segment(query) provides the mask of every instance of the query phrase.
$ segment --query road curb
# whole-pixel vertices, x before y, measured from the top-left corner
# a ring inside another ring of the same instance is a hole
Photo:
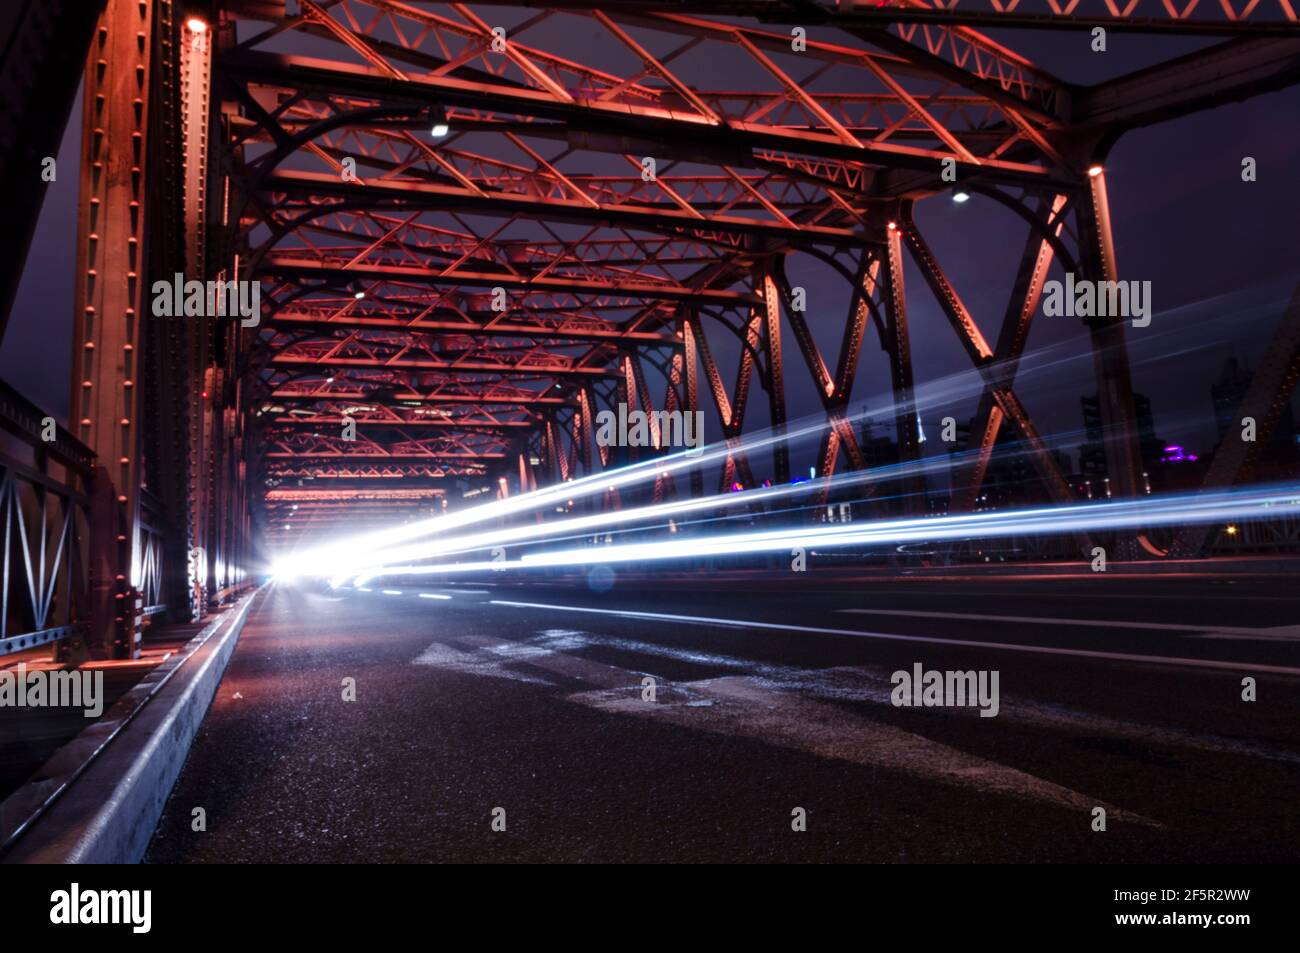
[[[194,739],[217,690],[257,592],[245,596],[193,640],[172,666],[160,666],[140,686],[148,695],[120,717],[93,725],[51,759],[51,764],[75,757],[81,762],[48,808],[17,838],[3,863],[137,863],[142,859]]]

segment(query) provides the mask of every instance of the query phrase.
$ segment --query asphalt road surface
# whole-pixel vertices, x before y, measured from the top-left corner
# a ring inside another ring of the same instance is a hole
[[[1295,861],[1300,855],[1300,594],[1284,579],[872,580],[831,589],[721,586],[688,577],[649,584],[618,583],[608,592],[478,581],[341,590],[275,585],[261,593],[150,847],[149,862],[709,861],[1032,862]],[[977,707],[900,707],[891,703],[894,671],[997,671],[998,714],[982,718]],[[1245,678],[1255,678],[1256,701],[1242,700]],[[206,830],[193,830],[201,806]]]

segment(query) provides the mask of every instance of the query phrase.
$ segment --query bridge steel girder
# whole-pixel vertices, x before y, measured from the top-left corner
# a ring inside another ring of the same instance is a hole
[[[813,42],[809,57],[863,71],[886,88],[872,108],[898,105],[903,112],[865,137],[854,137],[842,120],[852,101],[825,97],[833,113],[803,92],[772,56],[785,41],[764,31],[680,17],[632,17],[630,22],[708,42],[739,46],[818,117],[818,133],[761,122],[720,122],[716,98],[700,99],[610,18],[594,14],[604,28],[692,105],[669,114],[626,102],[611,110],[589,96],[579,102],[535,70],[536,63],[575,71],[614,91],[622,81],[514,44],[507,56],[530,76],[527,88],[500,83],[489,73],[441,71],[418,50],[397,48],[360,27],[333,20],[324,9],[308,3],[299,28],[359,51],[370,65],[363,67],[260,52],[250,45],[225,60],[236,99],[251,107],[251,88],[288,90],[298,98],[273,114],[253,115],[259,137],[242,125],[238,134],[273,146],[248,174],[274,232],[312,227],[322,216],[384,218],[392,224],[389,233],[332,261],[282,249],[258,258],[259,272],[323,288],[347,281],[370,283],[366,292],[417,282],[472,288],[503,287],[535,296],[539,290],[644,297],[645,303],[626,336],[588,337],[591,350],[575,365],[596,374],[603,363],[629,402],[648,406],[647,382],[636,352],[655,345],[632,336],[672,329],[672,356],[665,368],[665,409],[695,405],[699,361],[703,361],[728,440],[738,440],[754,371],[768,393],[769,418],[779,429],[785,418],[779,291],[765,269],[772,256],[813,243],[852,248],[863,245],[871,164],[927,169],[948,156],[966,173],[1017,184],[1051,182],[1060,170],[1004,156],[1007,139],[1023,159],[1043,140],[1023,127],[1053,120],[1019,101],[1029,117],[1012,122],[1001,115],[1011,102],[975,102],[975,108],[1000,110],[996,119],[954,134],[930,113],[945,107],[941,97],[917,97],[902,90],[889,70],[917,72],[903,58]],[[679,284],[643,279],[612,284],[580,259],[553,258],[541,271],[494,267],[503,255],[487,252],[504,225],[442,260],[425,257],[413,268],[411,236],[393,239],[423,209],[497,216],[506,224],[526,220],[645,232],[634,239],[711,242],[720,257]],[[567,174],[507,130],[504,134],[537,170],[464,155],[447,142],[436,151],[421,145],[410,155],[437,164],[433,178],[352,139],[346,145],[327,131],[387,118],[366,132],[394,149],[410,137],[411,112],[435,94],[469,127],[481,116],[527,116],[532,122],[519,133],[546,140],[559,127],[576,147],[618,152],[609,134],[656,144],[655,155],[720,163],[723,176],[689,181],[666,176],[640,191],[615,178]],[[542,443],[551,473],[591,472],[595,390],[575,380],[565,392],[578,400]],[[721,303],[748,309],[734,398],[724,393],[699,314]],[[509,371],[494,359],[412,357],[420,345],[386,361],[312,347],[322,377],[366,366],[409,371]],[[397,15],[472,41],[477,27],[404,6]],[[845,413],[848,386],[836,393],[836,446],[844,442],[855,465],[863,463]],[[275,168],[293,151],[314,152],[331,168],[325,174]],[[351,101],[360,111],[331,118],[308,107],[325,93]],[[747,460],[738,452],[723,467],[722,484],[756,482]],[[270,366],[311,366],[301,346],[271,356]],[[823,209],[773,182],[813,182]],[[789,480],[788,451],[781,440],[774,447],[774,479]],[[379,323],[340,314],[330,320],[353,332]],[[368,171],[339,176],[339,162],[351,153]],[[523,366],[543,373],[571,366],[566,358]],[[721,155],[761,171],[759,179],[736,172]],[[849,342],[860,342],[865,322],[857,308]],[[961,138],[968,134],[988,151],[977,158]],[[728,291],[758,275],[754,292]],[[803,152],[809,159],[790,162],[783,151]],[[531,338],[536,343],[565,340],[558,334]],[[609,448],[598,447],[602,467],[610,464]],[[754,113],[759,117],[781,103],[775,100]],[[753,209],[746,218],[727,211],[731,208]],[[568,453],[557,442],[560,433],[568,435]],[[655,496],[673,491],[659,480]],[[451,335],[464,328],[429,327]],[[851,385],[853,367],[838,375]],[[1002,139],[990,135],[1001,120]],[[928,136],[935,147],[913,144]],[[754,263],[737,260],[756,251]],[[526,187],[497,185],[511,179]]]
[[[1078,5],[1047,0],[1022,0],[1013,4],[994,0],[970,0],[946,7],[914,0],[848,0],[833,3],[792,3],[787,0],[704,0],[690,4],[696,13],[758,18],[762,22],[833,26],[848,30],[858,27],[887,27],[895,24],[926,25],[941,37],[959,27],[1089,31],[1097,26],[1120,32],[1221,36],[1300,36],[1300,22],[1292,0],[1266,0],[1262,3],[1204,5],[1197,14],[1197,3],[1178,5],[1158,0],[1141,0],[1090,6],[1087,11],[1078,10]],[[580,11],[596,7],[616,13],[677,12],[682,4],[666,0],[550,0],[547,7]],[[476,6],[515,6],[513,0],[478,0]]]
[[[706,305],[741,305],[755,302],[752,295],[720,289],[698,289],[675,283],[626,280],[622,282],[476,272],[461,269],[441,270],[416,266],[385,265],[344,268],[337,264],[271,255],[259,266],[258,273],[276,277],[319,282],[321,287],[336,286],[346,281],[368,280],[377,283],[429,285],[448,285],[474,289],[487,288],[538,294],[612,297],[621,299],[689,302]]]
[[[914,470],[921,460],[919,419],[915,402],[914,379],[911,355],[911,343],[902,254],[902,239],[899,221],[890,221],[886,229],[886,249],[883,269],[883,295],[885,323],[885,348],[889,358],[890,376],[894,402],[895,428],[900,464],[906,470],[903,479],[905,512],[915,514],[923,511],[924,481]]]
[[[1142,467],[1137,430],[1137,423],[1123,317],[1112,316],[1087,319],[1104,426],[1103,442],[1112,494],[1125,499],[1139,495]],[[1089,178],[1089,202],[1079,210],[1082,259],[1092,280],[1114,282],[1119,280],[1104,171],[1099,170]]]
[[[691,15],[662,0],[557,1],[523,22],[498,52],[473,5],[451,5],[451,13],[383,0],[350,0],[346,18],[334,6],[303,0],[295,17],[266,4],[231,4],[226,17],[270,20],[268,33],[219,52],[216,85],[223,102],[229,232],[245,243],[244,267],[266,282],[272,299],[237,397],[257,440],[274,444],[256,456],[255,477],[278,488],[308,478],[343,484],[454,477],[569,480],[654,451],[624,454],[596,442],[596,413],[618,402],[649,411],[662,374],[665,410],[696,411],[701,371],[731,452],[719,470],[721,487],[757,484],[740,442],[754,379],[767,391],[769,423],[780,433],[786,422],[783,322],[793,334],[828,422],[815,459],[821,477],[867,465],[848,409],[867,325],[875,322],[888,361],[900,462],[921,462],[902,247],[906,246],[981,378],[975,462],[955,483],[954,506],[973,507],[1003,422],[1015,428],[1052,500],[1072,494],[1013,386],[1047,271],[1055,260],[1101,281],[1117,278],[1103,174],[1087,174],[1123,129],[1296,81],[1299,31],[1284,0],[1277,15],[1174,7],[1145,0],[1080,13],[1044,0],[977,0],[943,9],[917,0],[815,4],[762,0],[695,4]],[[962,184],[1015,210],[1032,224],[996,345],[990,346],[910,217],[911,202],[951,188],[939,168],[951,166]],[[1070,86],[973,26],[1083,28],[1095,23],[1109,29],[1227,36],[1201,69],[1188,57],[1087,89]],[[1090,325],[1114,493],[1136,494],[1140,465],[1123,326],[1112,319]],[[792,254],[829,260],[852,284],[834,371],[817,347],[815,323],[793,307],[783,265]],[[528,43],[527,31],[558,12],[586,19],[631,65],[597,69]],[[771,81],[773,89],[712,92],[685,79],[683,52],[726,48]],[[851,93],[817,93],[789,63],[789,33],[738,22],[747,15],[772,24],[817,24],[839,29],[846,42],[809,38],[802,63],[853,75]],[[307,446],[311,430],[328,431],[352,419],[366,448]],[[288,30],[340,50],[332,60],[273,49]],[[649,177],[590,170],[590,155],[610,166],[654,156],[660,165]],[[733,388],[724,383],[719,336],[739,352]],[[775,441],[771,478],[790,480],[789,449]],[[918,472],[904,478],[909,508],[920,508],[926,488]],[[455,411],[439,420],[398,407],[404,400]],[[451,132],[432,145],[425,131],[435,108]],[[489,311],[477,301],[500,288],[509,300],[505,311]],[[665,55],[641,38],[644,32],[681,45]],[[671,480],[657,479],[653,499],[677,492]],[[704,489],[699,471],[689,474],[692,493]],[[464,449],[491,435],[491,451]],[[348,400],[381,408],[349,413]]]
[[[158,3],[154,0],[108,0],[92,40],[86,64],[74,315],[72,407],[74,433],[97,454],[90,521],[91,652],[102,657],[133,658],[140,653],[140,520],[142,391],[138,385],[142,359],[145,262],[145,218],[150,202],[150,84]]]
[[[72,428],[96,454],[88,545],[91,570],[90,649],[96,655],[131,657],[138,655],[143,615],[164,611],[173,619],[198,620],[215,600],[242,582],[251,557],[248,490],[239,373],[223,374],[214,364],[231,351],[229,326],[219,331],[212,319],[161,315],[152,300],[153,282],[182,272],[201,280],[216,270],[207,241],[210,212],[223,206],[210,201],[209,134],[214,126],[209,90],[214,33],[189,30],[178,21],[172,0],[111,0],[103,5],[86,60],[73,339]]]
[[[1061,505],[1073,501],[1073,493],[1013,388],[1010,377],[1014,375],[1014,369],[994,367],[995,353],[986,342],[978,325],[952,286],[910,216],[902,230],[909,250],[972,362],[985,381],[986,389],[998,409],[996,419],[990,414],[978,432],[981,438],[981,476],[988,462],[984,441],[997,438],[993,421],[1009,420],[1028,449],[1028,455],[1052,501]],[[1015,325],[1014,340],[1022,347],[1028,333],[1027,321],[1033,310],[1022,308],[1019,315],[1026,325]]]

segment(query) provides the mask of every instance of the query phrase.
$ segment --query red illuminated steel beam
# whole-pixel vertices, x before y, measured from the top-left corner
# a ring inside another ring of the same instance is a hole
[[[221,67],[234,150],[256,146],[239,168],[238,227],[245,236],[272,235],[251,253],[276,305],[257,341],[258,386],[253,400],[305,404],[306,419],[280,408],[260,428],[271,442],[265,472],[311,472],[313,454],[463,453],[481,415],[461,416],[467,395],[480,407],[538,408],[532,438],[493,445],[513,465],[525,448],[555,480],[617,464],[629,454],[594,444],[594,415],[603,402],[652,408],[647,366],[666,379],[665,408],[693,408],[701,365],[733,453],[722,469],[722,485],[755,483],[738,443],[753,378],[767,390],[770,422],[779,430],[786,420],[780,301],[830,425],[818,455],[821,475],[866,464],[846,414],[865,327],[874,318],[889,359],[901,460],[920,458],[901,246],[905,241],[985,384],[977,419],[981,463],[968,487],[978,488],[1003,419],[1013,423],[1055,499],[1069,494],[1012,385],[1045,270],[1056,255],[1073,267],[1067,237],[1077,241],[1079,270],[1112,280],[1116,273],[1102,176],[1084,176],[1118,129],[1291,79],[1288,40],[1237,40],[1209,52],[1233,77],[1173,65],[1091,90],[1071,88],[970,24],[1025,25],[1036,17],[1076,28],[1088,21],[1071,6],[974,0],[963,9],[899,0],[882,5],[750,3],[693,7],[729,17],[712,21],[654,2],[552,5],[514,27],[501,50],[491,50],[490,18],[460,3],[442,12],[384,0],[351,0],[346,8],[303,0],[301,17],[245,6],[240,14],[270,17],[274,29],[223,54]],[[996,347],[989,345],[911,221],[906,200],[944,190],[946,159],[961,182],[1028,217],[1034,226]],[[782,259],[801,253],[858,262],[851,298],[834,373],[815,344],[814,322],[792,308]],[[1105,406],[1108,463],[1119,494],[1135,493],[1133,420],[1122,329],[1111,322],[1092,327]],[[594,68],[526,41],[567,8],[609,43],[606,68]],[[703,89],[686,77],[686,54],[724,51],[754,68],[752,86],[733,91]],[[351,415],[339,400],[375,401],[362,448],[308,443],[303,428],[329,429]],[[776,23],[836,26],[855,41],[829,43],[824,31],[793,59],[790,32],[738,23],[745,14]],[[269,51],[285,30],[310,34],[340,51],[330,60]],[[735,387],[729,393],[707,335],[734,332],[740,352]],[[657,158],[657,176],[592,174],[592,153],[611,163]],[[460,422],[415,421],[401,400],[454,409]],[[1132,0],[1097,16],[1108,25],[1142,29]],[[498,287],[510,292],[507,311],[491,315],[471,296]],[[1201,30],[1201,21],[1164,5],[1173,29]],[[448,136],[429,139],[430,103],[449,126]],[[446,433],[452,442],[422,443],[401,427]],[[503,395],[484,375],[537,387]],[[789,479],[789,458],[777,443],[773,479]],[[813,92],[832,67],[846,91]],[[1226,15],[1215,20],[1225,33],[1248,33]],[[923,485],[910,479],[910,506],[920,506]],[[1081,226],[1062,235],[1063,207]],[[1036,201],[1054,200],[1051,213],[1026,211]],[[672,492],[668,481],[656,481],[655,499]],[[339,174],[348,158],[356,160],[355,177]],[[519,485],[533,479],[524,461]]]
[[[994,392],[993,383],[1009,387],[1014,380],[1053,257],[1053,245],[1043,234],[1049,232],[1059,237],[1064,224],[1067,197],[1059,194],[1050,202],[1042,201],[1035,213],[1043,230],[1030,229],[992,357],[991,380],[986,382],[971,430],[972,437],[978,441],[975,461],[955,479],[952,507],[954,512],[968,512],[974,510],[1000,430],[1004,415]]]
[[[815,225],[800,226],[733,215],[690,212],[669,202],[654,205],[646,203],[605,204],[594,207],[577,199],[537,198],[517,193],[483,190],[408,179],[395,181],[375,180],[364,184],[349,182],[332,173],[280,170],[267,175],[262,186],[276,205],[291,197],[335,198],[346,208],[423,209],[485,215],[512,216],[570,223],[637,228],[650,232],[689,235],[730,235],[780,238],[791,241],[855,244],[861,237],[852,229]],[[329,213],[332,207],[315,204],[311,214]]]
[[[272,422],[277,428],[339,429],[350,421],[358,427],[373,428],[386,427],[405,431],[423,429],[453,429],[499,431],[514,429],[529,429],[535,425],[532,420],[470,420],[462,418],[436,418],[394,421],[352,414],[314,414],[310,416],[283,416],[275,418]]]
[[[965,175],[983,171],[1009,183],[1024,184],[1050,180],[1050,172],[1031,164],[992,156],[976,157],[948,141],[931,148],[895,142],[877,136],[866,140],[847,136],[829,113],[821,113],[816,128],[788,128],[760,122],[706,116],[691,110],[666,109],[649,103],[642,97],[624,97],[622,102],[589,97],[567,100],[542,90],[502,83],[412,72],[396,78],[380,68],[247,49],[224,58],[224,70],[241,81],[287,90],[322,90],[397,107],[415,108],[432,101],[473,112],[534,119],[539,127],[528,134],[576,137],[584,147],[609,150],[615,142],[661,144],[646,154],[697,162],[744,156],[758,151],[791,152],[872,165],[926,168],[950,157]],[[742,44],[765,69],[774,67],[764,48],[790,53],[790,37],[683,17],[655,17],[650,25],[667,32],[692,34],[729,45]],[[872,77],[861,82],[877,85],[880,72],[896,68],[893,57],[809,40],[806,54],[809,60],[822,59],[856,67]],[[1046,77],[1022,59],[1014,64],[1021,88],[1038,87]],[[1025,109],[1036,122],[1051,121],[1050,115],[1007,93],[995,105]],[[798,88],[792,79],[782,76],[789,90]],[[984,78],[971,76],[972,82],[981,86]]]
[[[79,222],[77,229],[71,407],[73,433],[97,454],[90,519],[91,650],[98,655],[125,658],[139,655],[140,541],[142,394],[140,383],[144,289],[144,232],[150,194],[147,162],[150,126],[150,88],[156,10],[153,0],[107,0],[92,41],[85,71]]]
[[[616,377],[616,371],[603,367],[582,366],[569,359],[553,355],[541,356],[531,363],[519,362],[479,360],[441,359],[431,354],[404,356],[399,350],[389,356],[327,356],[292,352],[288,350],[275,353],[270,359],[275,367],[322,366],[344,368],[364,368],[407,369],[415,371],[434,371],[439,370],[499,374],[522,373],[531,375],[542,374],[559,378],[574,377]]]
[[[1037,470],[1050,498],[1059,503],[1073,502],[1074,496],[1067,482],[1014,390],[1004,370],[1000,372],[994,368],[994,352],[983,337],[978,325],[952,286],[911,218],[909,209],[902,234],[924,278],[931,289],[973,364],[980,372],[999,411],[999,418],[1011,421],[1028,450],[1029,458]],[[992,426],[991,419],[980,436],[983,440]]]
[[[753,301],[752,295],[722,290],[694,288],[664,281],[624,279],[620,281],[501,273],[488,273],[463,269],[440,269],[398,264],[345,266],[346,262],[323,260],[317,255],[284,251],[267,255],[258,267],[263,273],[280,277],[290,276],[298,279],[345,282],[354,280],[399,283],[444,284],[474,288],[500,288],[533,292],[564,292],[720,304],[735,304]]]
[[[437,316],[428,315],[426,310],[403,315],[388,311],[364,312],[340,310],[330,314],[314,314],[300,310],[276,312],[270,322],[277,327],[293,328],[298,327],[320,331],[337,327],[403,330],[420,333],[436,333],[467,334],[482,338],[517,337],[539,340],[559,340],[598,343],[620,342],[651,345],[676,343],[672,333],[625,329],[614,322],[594,320],[580,316],[539,319],[520,307],[500,314],[493,312],[470,314],[448,310]]]
[[[895,24],[918,24],[933,29],[964,27],[1086,31],[1099,26],[1114,31],[1178,35],[1251,36],[1300,33],[1296,7],[1291,0],[1269,0],[1211,4],[1190,2],[1180,4],[1162,0],[1106,0],[1081,9],[1077,0],[964,0],[947,6],[927,0],[816,0],[802,3],[791,0],[698,0],[690,5],[698,13],[757,18],[761,21],[846,28],[858,26],[888,27]],[[681,4],[669,0],[548,0],[547,7],[571,10],[600,9],[614,14],[680,11]],[[476,6],[516,6],[516,0],[477,0]]]
[[[288,480],[301,481],[325,480],[329,485],[356,487],[386,486],[398,483],[404,484],[414,480],[425,486],[430,479],[438,480],[463,476],[482,477],[487,473],[487,466],[465,462],[387,461],[375,462],[377,458],[367,458],[351,462],[339,462],[335,459],[302,460],[290,454],[282,458],[269,461],[266,468],[266,480],[273,484]]]

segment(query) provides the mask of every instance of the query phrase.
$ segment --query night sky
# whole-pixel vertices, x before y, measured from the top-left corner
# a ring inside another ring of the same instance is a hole
[[[1235,353],[1254,366],[1300,277],[1296,232],[1300,216],[1300,90],[1293,89],[1126,134],[1106,162],[1121,278],[1151,281],[1155,315],[1150,328],[1129,330],[1136,390],[1151,396],[1159,435],[1203,453],[1215,440],[1209,389],[1226,357]],[[48,187],[44,208],[0,357],[0,375],[63,420],[67,414],[81,105],[78,99],[58,157],[58,179]],[[1023,226],[1006,211],[978,197],[962,206],[938,196],[917,208],[917,223],[991,342],[995,337],[1024,239]],[[1087,338],[1078,319],[1045,317],[1039,314],[1028,348],[1051,356],[1053,371],[1031,378],[1033,359],[1027,361],[1021,395],[1044,433],[1074,431],[1080,427],[1079,395],[1093,391]],[[1112,34],[1107,54],[1091,53],[1087,33],[1042,35],[1008,31],[997,38],[1063,79],[1088,84],[1194,48],[1198,43]],[[918,385],[970,367],[953,334],[914,269],[907,273],[915,371]],[[887,410],[888,374],[873,334],[869,334],[853,407]],[[785,360],[791,419],[815,412],[815,396],[792,341]],[[826,319],[815,323],[824,354],[833,362],[844,311],[838,303]],[[581,60],[591,48],[582,29],[570,29],[564,40],[547,46]],[[973,398],[955,406],[922,408],[926,427],[943,414],[971,415]],[[1258,161],[1258,182],[1241,182],[1241,160],[1249,155]],[[820,277],[808,278],[811,315],[816,319]],[[810,31],[810,38],[842,39],[833,31]],[[750,424],[764,422],[761,399]],[[800,282],[799,266],[792,263],[791,278]],[[736,85],[719,78],[718,87]]]

